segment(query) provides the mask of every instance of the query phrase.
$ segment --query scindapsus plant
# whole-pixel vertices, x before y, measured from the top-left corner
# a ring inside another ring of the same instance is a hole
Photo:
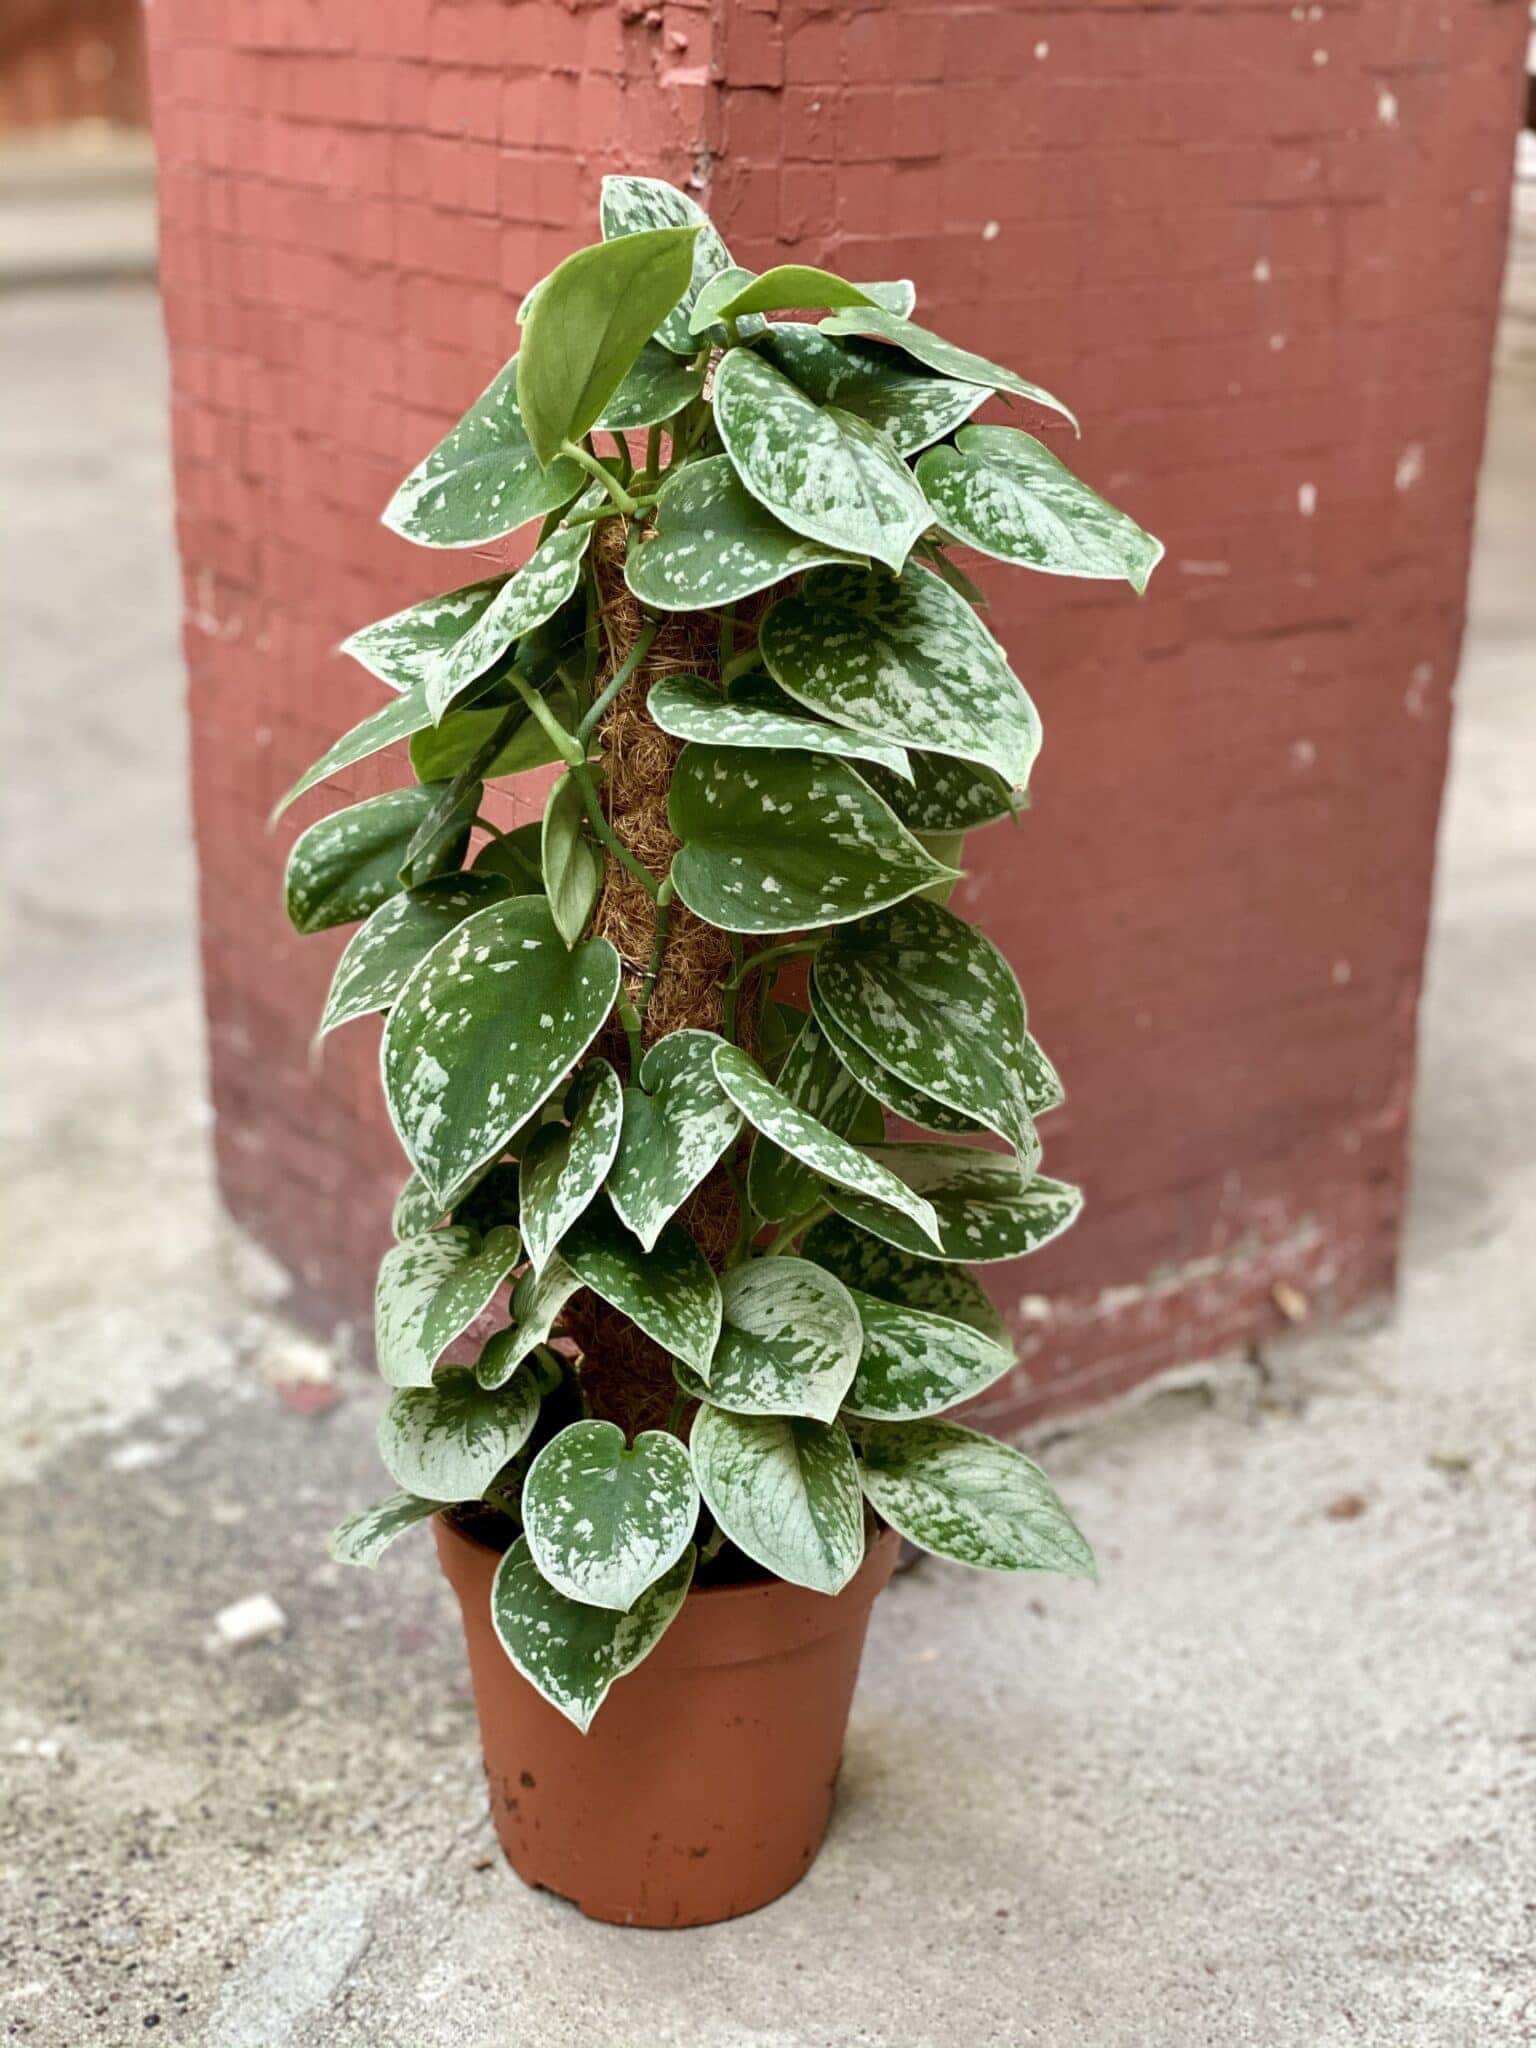
[[[377,1285],[377,1363],[395,1392],[378,1437],[398,1492],[337,1530],[334,1555],[367,1565],[408,1525],[437,1514],[492,1561],[489,1617],[506,1659],[578,1731],[664,1640],[696,1589],[774,1582],[832,1601],[856,1578],[882,1525],[945,1557],[988,1569],[1092,1575],[1091,1551],[1035,1463],[944,1416],[1011,1368],[1004,1326],[967,1266],[1029,1254],[1074,1222],[1078,1191],[1042,1173],[1038,1122],[1064,1098],[1009,965],[947,902],[967,831],[1018,817],[1041,728],[952,546],[1049,574],[1146,581],[1162,549],[1021,427],[969,423],[994,396],[1071,420],[1048,392],[915,324],[910,284],[858,284],[799,264],[750,274],[687,196],[653,179],[610,177],[602,189],[602,242],[565,260],[524,302],[520,351],[394,495],[386,523],[427,548],[482,547],[539,521],[526,564],[409,607],[352,635],[345,648],[394,694],[304,775],[285,800],[403,740],[415,780],[313,824],[291,849],[287,906],[300,932],[359,923],[335,971],[322,1030],[381,1011],[384,1096],[411,1167]],[[489,783],[557,763],[542,822],[503,832],[483,816]],[[892,1139],[888,1115],[931,1136]]]

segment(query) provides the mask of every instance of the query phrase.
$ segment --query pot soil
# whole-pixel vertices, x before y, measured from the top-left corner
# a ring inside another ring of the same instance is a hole
[[[829,1821],[846,1726],[871,1606],[891,1575],[900,1545],[893,1529],[877,1534],[856,1577],[834,1598],[774,1580],[695,1590],[646,1661],[614,1686],[585,1737],[525,1681],[508,1659],[492,1628],[489,1599],[499,1554],[439,1515],[434,1526],[440,1561],[462,1609],[494,1823],[505,1856],[525,1882],[569,1898],[591,1919],[644,1927],[690,1927],[750,1913],[788,1891],[812,1865]]]

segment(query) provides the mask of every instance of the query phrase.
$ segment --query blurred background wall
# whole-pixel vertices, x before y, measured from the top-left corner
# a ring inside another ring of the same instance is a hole
[[[425,556],[376,524],[391,488],[513,351],[520,292],[595,229],[598,180],[610,168],[651,170],[693,190],[754,268],[793,253],[855,275],[916,277],[924,319],[1060,391],[1086,422],[1067,459],[1168,542],[1150,596],[998,572],[993,622],[1043,713],[1048,741],[1023,829],[980,836],[961,903],[1010,952],[1072,1099],[1046,1127],[1049,1169],[1087,1184],[1089,1215],[1058,1248],[994,1278],[1033,1375],[991,1402],[996,1420],[1103,1397],[1168,1364],[1248,1344],[1290,1321],[1383,1301],[1391,1288],[1401,1212],[1418,987],[1522,77],[1523,9],[1509,0],[1365,0],[1363,5],[849,5],[777,0],[158,0],[149,14],[217,1159],[230,1207],[290,1268],[312,1315],[362,1315],[403,1163],[378,1101],[374,1025],[350,1026],[314,1065],[309,1040],[340,939],[295,941],[280,914],[280,867],[294,829],[403,772],[378,762],[312,798],[277,838],[262,820],[295,772],[380,695],[333,647],[355,625],[484,571],[484,557]]]

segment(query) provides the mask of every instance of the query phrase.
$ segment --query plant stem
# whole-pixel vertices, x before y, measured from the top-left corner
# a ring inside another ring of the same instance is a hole
[[[747,673],[760,665],[760,651],[755,637],[751,645],[737,652],[724,662],[721,671],[721,684],[724,689],[740,675]]]
[[[646,889],[653,898],[658,897],[660,885],[617,836],[603,811],[598,791],[590,770],[584,763],[572,762],[568,771],[581,792],[593,831],[604,846]]]
[[[812,940],[788,941],[774,945],[755,953],[743,962],[740,955],[738,938],[733,954],[737,963],[732,973],[721,986],[727,994],[735,992],[754,972],[764,967],[798,955],[816,953],[826,941],[824,936]]]
[[[507,671],[507,677],[556,750],[558,757],[572,767],[584,761],[585,751],[579,740],[561,725],[541,695],[514,667]],[[487,756],[487,765],[494,756],[494,749]],[[499,737],[495,743],[499,749]]]
[[[591,474],[595,479],[603,484],[614,504],[620,511],[632,516],[638,509],[634,500],[620,482],[595,454],[576,443],[567,440],[562,443],[561,452]]]
[[[743,1180],[733,1161],[724,1158],[720,1163],[721,1169],[731,1189],[738,1211],[738,1226],[735,1240],[725,1263],[727,1269],[739,1264],[745,1256],[761,1220],[751,1206]]]
[[[764,1249],[761,1256],[770,1257],[782,1255],[794,1241],[815,1223],[832,1212],[831,1205],[824,1202],[797,1218],[784,1225]]]
[[[743,972],[743,943],[740,935],[735,932],[728,934],[733,965],[733,972],[722,984],[722,1025],[726,1036],[736,1043],[738,998]]]
[[[628,1040],[632,1079],[636,1077],[643,1055],[640,1019],[630,998],[621,981],[616,1000],[616,1007]]]
[[[734,652],[735,628],[735,604],[731,602],[722,606],[719,613],[719,662],[722,678]]]
[[[678,1436],[681,1419],[688,1398],[679,1386],[674,1396],[665,1426],[667,1432]]]
[[[643,628],[630,652],[581,721],[577,729],[577,737],[584,744],[589,741],[605,713],[643,661],[659,629],[659,620],[650,620]]]
[[[657,981],[667,939],[674,891],[670,877],[662,883],[656,899],[657,911],[655,932],[650,963],[642,985],[640,1004],[640,1014],[643,1021]]]

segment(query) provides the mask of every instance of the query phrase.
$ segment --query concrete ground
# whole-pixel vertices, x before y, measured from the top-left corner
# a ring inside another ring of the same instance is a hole
[[[1089,1425],[1053,1444],[1050,1463],[1102,1553],[1102,1587],[986,1579],[929,1564],[897,1584],[876,1612],[832,1838],[801,1888],[755,1918],[681,1936],[613,1931],[517,1884],[492,1852],[457,1626],[425,1541],[405,1540],[375,1577],[331,1567],[322,1540],[340,1510],[383,1490],[371,1443],[377,1389],[343,1368],[329,1410],[307,1414],[276,1391],[331,1368],[282,1323],[273,1278],[219,1218],[205,1155],[159,331],[148,288],[36,290],[0,298],[0,444],[10,459],[5,752],[8,1359],[0,1376],[0,1519],[8,1568],[0,1698],[0,2037],[36,2048],[112,2048],[142,2039],[225,2048],[1091,2048],[1484,2048],[1536,2038],[1531,1803],[1536,1764],[1531,1503],[1536,960],[1532,808],[1536,298],[1528,282],[1510,324],[1495,412],[1425,1016],[1412,1226],[1397,1320],[1371,1332],[1323,1333]],[[253,1593],[280,1603],[284,1633],[233,1654],[209,1647],[216,1613]]]

